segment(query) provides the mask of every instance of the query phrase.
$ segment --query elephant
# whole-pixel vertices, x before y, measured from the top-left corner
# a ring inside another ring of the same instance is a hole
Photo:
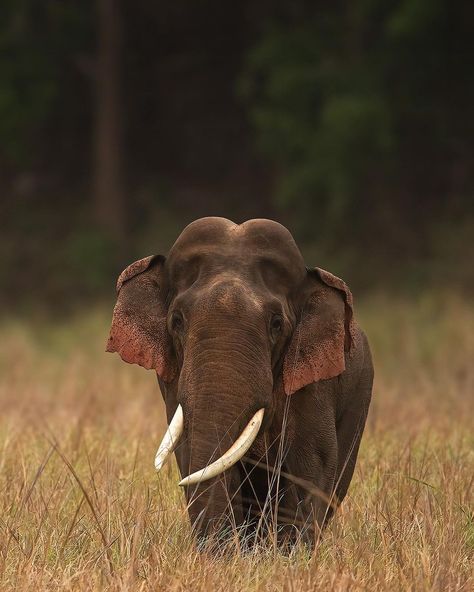
[[[167,255],[152,255],[129,265],[119,277],[107,352],[118,352],[123,360],[156,371],[165,406],[169,428],[156,455],[157,470],[174,450],[186,496],[188,514],[198,540],[204,541],[238,532],[237,539],[255,542],[270,533],[277,544],[292,546],[300,540],[312,546],[346,494],[353,474],[372,394],[373,366],[367,338],[354,319],[352,295],[345,282],[323,269],[306,267],[299,249],[288,229],[268,219],[250,219],[239,225],[225,218],[207,217],[192,222],[182,232]]]

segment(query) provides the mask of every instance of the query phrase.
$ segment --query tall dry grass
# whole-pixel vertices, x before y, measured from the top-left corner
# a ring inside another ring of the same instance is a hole
[[[469,302],[453,297],[422,297],[413,302],[374,297],[360,305],[358,312],[372,345],[377,373],[373,404],[350,492],[312,557],[300,547],[288,558],[269,547],[246,555],[233,554],[219,559],[195,552],[173,461],[158,477],[153,470],[153,456],[166,422],[154,374],[125,364],[103,351],[109,314],[98,311],[55,325],[13,320],[2,323],[0,347],[0,589],[5,590],[408,590],[473,590],[474,538],[473,482],[474,478],[474,312]]]

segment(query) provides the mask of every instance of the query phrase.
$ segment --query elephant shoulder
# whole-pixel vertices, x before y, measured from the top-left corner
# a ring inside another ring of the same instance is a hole
[[[353,345],[350,351],[346,353],[345,360],[345,367],[344,375],[349,376],[356,374],[360,374],[366,367],[372,367],[372,356],[367,336],[358,323],[354,322],[353,341]]]
[[[339,388],[337,406],[337,415],[339,415],[349,408],[361,405],[367,405],[371,395],[374,372],[371,352],[367,336],[357,323],[354,332],[354,345],[351,352],[346,354],[346,369],[338,378]]]

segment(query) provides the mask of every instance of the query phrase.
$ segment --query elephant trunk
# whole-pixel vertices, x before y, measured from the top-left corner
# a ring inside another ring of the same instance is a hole
[[[222,345],[217,349],[214,342],[212,346],[201,339],[199,343],[199,351],[188,350],[180,378],[180,398],[183,404],[186,441],[185,453],[181,454],[180,468],[186,492],[191,520],[195,525],[200,535],[241,524],[244,518],[240,491],[241,480],[238,462],[256,437],[262,422],[268,394],[272,392],[272,377],[269,363],[268,372],[262,369],[262,354],[256,350],[255,342],[244,344],[241,336],[238,342],[235,338],[229,346]],[[212,474],[211,478],[204,480],[206,470]],[[232,352],[226,350],[232,346]]]

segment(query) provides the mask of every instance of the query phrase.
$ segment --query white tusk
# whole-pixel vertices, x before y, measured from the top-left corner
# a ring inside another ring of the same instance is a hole
[[[182,406],[179,404],[166,432],[155,456],[155,467],[158,472],[161,469],[167,458],[174,450],[184,429],[184,423]]]
[[[220,474],[238,462],[244,455],[253,443],[257,435],[263,420],[264,412],[264,407],[256,412],[239,437],[229,449],[218,459],[203,469],[197,471],[180,481],[179,486],[189,486],[212,478]]]

